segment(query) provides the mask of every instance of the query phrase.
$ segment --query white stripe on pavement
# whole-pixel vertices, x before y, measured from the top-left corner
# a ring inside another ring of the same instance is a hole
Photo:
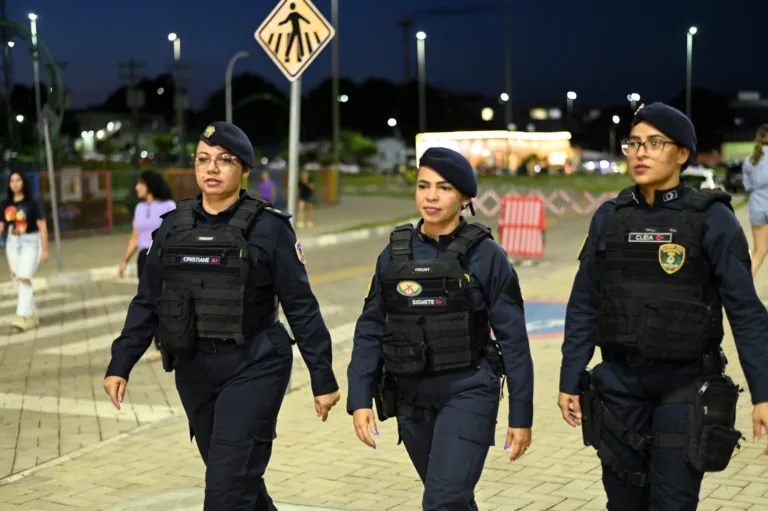
[[[35,296],[35,300],[36,304],[43,303],[49,301],[57,300],[70,297],[72,293],[56,291],[50,292]],[[17,297],[13,296],[15,297],[5,299],[0,301],[0,308],[12,307],[15,308],[17,304]]]
[[[45,324],[44,318],[62,314],[80,311],[87,309],[110,305],[114,305],[124,303],[127,307],[133,297],[126,295],[111,295],[103,297],[71,302],[55,306],[40,308],[38,306],[38,313],[42,323]],[[7,317],[0,320],[0,327],[11,324],[14,319],[13,317]]]
[[[93,317],[77,318],[73,321],[50,325],[19,333],[14,333],[0,338],[0,347],[5,346],[24,343],[37,338],[43,338],[56,336],[62,334],[83,331],[89,328],[97,327],[108,325],[121,328],[125,320],[126,312],[117,312],[106,315]]]
[[[127,401],[121,404],[122,411],[116,410],[106,396],[101,400],[29,395],[30,394],[0,393],[0,409],[6,409],[23,410],[29,412],[36,412],[109,418],[118,418],[133,415],[141,423],[160,419],[172,415],[182,413],[181,408],[175,409],[164,404],[156,406],[139,404],[132,404]]]

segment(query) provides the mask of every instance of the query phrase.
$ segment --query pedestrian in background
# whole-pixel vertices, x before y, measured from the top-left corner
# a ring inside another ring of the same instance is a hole
[[[315,184],[311,181],[310,176],[308,171],[302,171],[300,176],[299,185],[298,216],[297,223],[297,227],[301,228],[305,226],[309,227],[313,227],[313,195]]]
[[[127,265],[134,253],[138,250],[137,267],[137,274],[140,280],[145,264],[148,250],[151,245],[153,232],[160,227],[162,220],[162,215],[176,208],[176,203],[172,200],[170,187],[159,173],[152,170],[146,170],[141,173],[135,188],[138,198],[144,200],[136,205],[132,226],[132,234],[129,240],[122,260],[118,269],[118,276],[123,279]],[[155,342],[157,350],[148,357],[150,361],[158,360],[161,356],[160,346],[156,337]]]
[[[268,171],[262,171],[260,177],[259,192],[260,198],[270,203],[274,204],[275,196],[275,186],[274,182],[270,178]]]
[[[744,161],[742,167],[744,188],[749,194],[748,208],[753,237],[753,244],[751,270],[754,278],[757,274],[768,252],[768,123],[758,129],[753,153]]]
[[[10,175],[5,199],[0,208],[3,213],[0,231],[7,225],[8,233],[6,244],[6,252],[12,277],[18,289],[18,299],[16,317],[11,324],[13,329],[21,331],[37,327],[39,322],[31,281],[40,262],[45,262],[48,258],[48,236],[47,225],[41,203],[34,198],[31,182],[20,171],[13,171]]]
[[[477,195],[475,171],[463,155],[446,148],[429,148],[421,158],[417,176],[416,204],[422,218],[415,228],[408,223],[396,228],[377,262],[362,312],[356,326],[351,361],[348,369],[349,395],[347,409],[352,416],[356,435],[366,445],[377,448],[372,435],[379,435],[371,403],[375,397],[380,420],[396,416],[399,435],[424,486],[422,505],[425,511],[477,511],[473,492],[481,476],[490,447],[494,445],[502,376],[508,379],[509,403],[505,449],[510,449],[510,460],[519,459],[530,446],[533,415],[533,368],[518,277],[501,246],[493,240],[490,228],[477,223],[467,223],[460,214],[465,208],[474,213],[470,200]],[[491,327],[497,340],[491,339]]]

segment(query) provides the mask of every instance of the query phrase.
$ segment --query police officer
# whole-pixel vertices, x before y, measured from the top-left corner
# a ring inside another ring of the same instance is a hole
[[[503,249],[493,240],[490,229],[478,223],[468,223],[459,215],[464,208],[472,211],[471,198],[476,196],[477,186],[474,170],[468,161],[457,152],[442,148],[430,148],[421,156],[415,199],[422,218],[415,229],[410,223],[398,227],[391,233],[390,242],[380,255],[356,330],[348,375],[349,389],[348,406],[358,438],[373,449],[377,448],[371,434],[378,435],[371,399],[375,397],[380,421],[396,415],[400,437],[424,486],[423,510],[475,510],[474,489],[481,475],[489,447],[493,445],[502,375],[507,374],[509,391],[509,423],[505,449],[512,448],[510,459],[518,459],[531,444],[533,369],[518,278]],[[497,342],[490,340],[492,326]]]
[[[170,359],[163,361],[167,371],[175,369],[176,384],[206,469],[205,510],[275,510],[262,479],[272,452],[277,416],[291,376],[293,354],[289,335],[278,318],[278,301],[282,306],[310,373],[317,415],[325,421],[329,411],[339,399],[338,387],[332,368],[332,344],[305,271],[305,256],[288,220],[290,216],[240,190],[241,182],[254,166],[254,149],[244,133],[231,123],[217,122],[209,126],[201,136],[194,156],[196,180],[202,192],[197,198],[181,201],[176,210],[166,214],[152,241],[137,295],[130,304],[124,329],[112,346],[112,356],[103,385],[118,410],[123,399],[130,371],[150,345],[155,331]]]
[[[634,185],[597,209],[579,257],[580,263],[567,309],[558,405],[566,422],[574,427],[581,425],[585,444],[595,447],[602,465],[609,510],[696,510],[703,473],[724,470],[742,434],[734,428],[739,389],[725,373],[726,361],[720,347],[724,335],[722,309],[727,312],[754,406],[754,442],[760,439],[761,425],[768,428],[768,312],[757,295],[750,272],[750,258],[746,239],[725,192],[693,190],[680,183],[680,171],[696,151],[695,127],[682,112],[659,102],[640,108],[633,120],[630,136],[621,143]],[[601,348],[602,362],[591,371],[584,372],[597,346]]]

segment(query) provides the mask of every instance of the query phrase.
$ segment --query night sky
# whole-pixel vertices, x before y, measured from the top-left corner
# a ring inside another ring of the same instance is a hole
[[[513,1],[513,99],[538,101],[561,100],[568,90],[575,90],[582,101],[612,105],[626,100],[626,93],[639,92],[645,101],[664,100],[678,93],[685,84],[686,31],[692,24],[699,28],[694,44],[694,85],[724,92],[751,90],[768,97],[768,66],[766,38],[768,23],[768,2],[758,0],[629,2],[612,0],[562,1]],[[232,53],[248,49],[251,58],[238,61],[234,72],[254,71],[287,91],[289,84],[257,43],[252,34],[276,4],[275,0],[132,0],[128,2],[104,0],[7,0],[9,18],[28,26],[27,12],[37,12],[39,34],[58,60],[69,63],[64,73],[65,85],[72,89],[72,107],[79,108],[101,102],[119,85],[117,63],[132,57],[147,62],[150,77],[165,71],[173,58],[173,48],[166,35],[173,31],[181,36],[182,60],[194,66],[190,72],[193,107],[199,107],[210,92],[223,85],[226,65]],[[413,31],[427,31],[426,63],[428,82],[451,89],[497,94],[504,90],[504,63],[503,8],[501,0],[340,0],[341,76],[360,81],[373,76],[401,82],[404,72],[402,31],[394,22],[417,11],[437,7],[491,6],[471,15],[415,16]],[[331,75],[331,44],[304,74],[304,91]],[[13,48],[15,81],[32,83],[32,67],[25,43]],[[330,21],[331,0],[315,0],[315,4]],[[415,64],[416,44],[413,36],[411,54]]]

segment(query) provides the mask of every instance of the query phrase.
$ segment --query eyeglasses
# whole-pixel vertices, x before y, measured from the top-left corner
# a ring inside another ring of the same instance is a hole
[[[667,144],[674,145],[679,145],[672,141],[660,139],[650,139],[642,142],[635,140],[626,139],[621,142],[622,151],[624,155],[636,154],[642,146],[643,147],[647,155],[652,157],[657,156],[663,152]]]
[[[221,171],[231,171],[236,169],[238,165],[238,159],[232,155],[226,154],[220,154],[213,159],[215,166]],[[207,168],[212,160],[211,156],[207,154],[194,154],[195,168],[198,169],[202,169]]]

